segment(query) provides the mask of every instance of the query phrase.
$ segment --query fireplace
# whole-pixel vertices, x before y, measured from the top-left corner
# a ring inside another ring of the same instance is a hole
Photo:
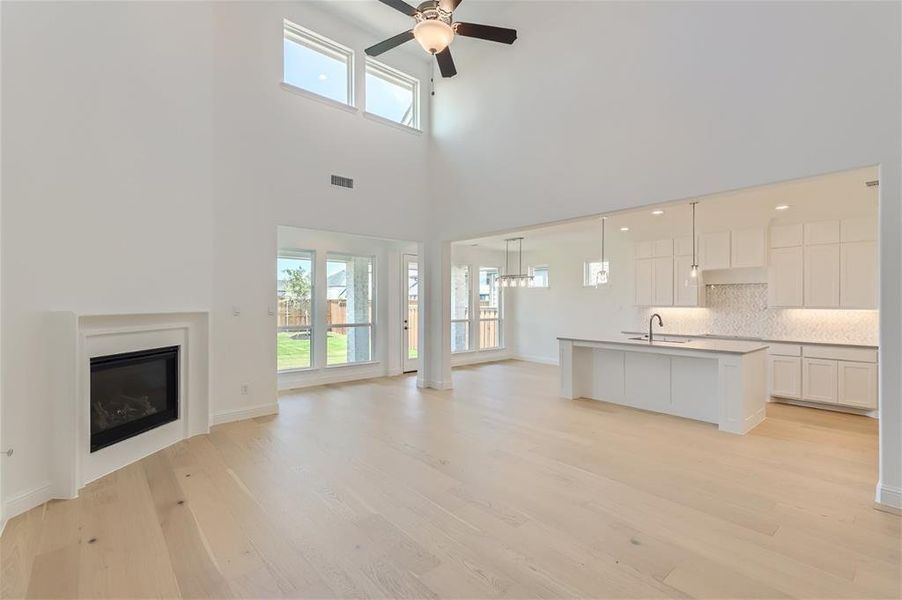
[[[93,452],[178,419],[179,405],[179,345],[90,358],[90,450]]]

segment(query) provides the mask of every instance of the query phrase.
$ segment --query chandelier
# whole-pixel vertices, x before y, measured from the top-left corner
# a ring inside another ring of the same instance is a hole
[[[505,239],[505,270],[504,274],[498,277],[501,287],[520,288],[527,287],[531,287],[534,277],[523,272],[522,269],[522,243],[523,237],[510,238]],[[509,261],[510,245],[512,242],[516,242],[518,246],[518,271],[515,275],[510,273]]]

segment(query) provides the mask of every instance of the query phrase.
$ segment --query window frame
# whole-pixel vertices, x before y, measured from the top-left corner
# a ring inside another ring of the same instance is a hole
[[[467,318],[450,318],[449,335],[451,342],[451,354],[460,354],[472,351],[472,337],[473,303],[472,266],[469,264],[458,265],[452,264],[451,271],[453,275],[454,269],[460,268],[466,269],[467,277],[467,288],[466,293],[467,305],[466,310]],[[454,324],[466,323],[466,347],[463,349],[454,350],[453,345]],[[452,296],[451,301],[451,313],[453,316],[454,305]],[[451,288],[451,293],[453,297],[453,278],[452,277]]]
[[[420,92],[421,81],[413,76],[370,57],[366,57],[364,67],[364,82],[372,69],[373,76],[381,78],[390,83],[394,83],[402,87],[410,86],[413,99],[412,106],[411,124],[395,121],[389,118],[370,111],[366,105],[369,100],[369,89],[365,82],[365,88],[367,92],[363,109],[365,115],[399,126],[407,128],[422,133],[421,120]]]
[[[530,289],[546,289],[550,288],[550,266],[547,264],[539,264],[535,265],[528,266],[528,273],[532,279],[533,285],[530,286]],[[546,273],[545,277],[546,285],[540,286],[534,285],[535,281],[535,270],[544,270]]]
[[[585,261],[584,260],[583,271],[583,288],[594,288],[610,285],[610,260],[590,259]],[[608,272],[608,277],[606,281],[600,284],[596,283],[590,281],[591,265],[593,264],[598,264],[607,265],[602,268],[606,268]]]
[[[283,47],[282,56],[283,60],[282,69],[282,85],[316,99],[341,107],[356,110],[356,90],[355,82],[356,76],[355,53],[352,49],[287,19],[283,19],[283,45],[285,40],[291,41],[321,54],[335,58],[343,58],[346,62],[347,103],[286,81],[285,75],[285,52]]]
[[[367,254],[359,254],[337,251],[329,251],[325,252],[326,278],[325,301],[328,306],[328,264],[330,260],[341,259],[369,259],[371,267],[370,302],[370,320],[366,322],[329,323],[328,310],[325,310],[324,319],[325,325],[323,342],[325,346],[325,353],[324,368],[329,369],[373,364],[379,362],[376,358],[377,349],[376,330],[377,302],[378,293],[377,284],[377,259],[375,255]],[[328,334],[333,328],[348,328],[369,327],[369,359],[364,361],[358,361],[329,364]]]
[[[309,325],[299,327],[288,331],[296,330],[301,331],[305,329],[309,331],[309,364],[305,367],[296,367],[284,369],[278,369],[278,348],[277,352],[277,375],[298,372],[310,371],[316,369],[315,361],[316,335],[317,327],[316,327],[318,308],[317,304],[316,265],[317,254],[315,250],[289,249],[278,249],[276,260],[284,259],[293,260],[310,260],[310,304],[311,316]],[[277,303],[276,311],[277,349],[278,347],[278,335],[284,329],[278,325],[278,314],[279,308]],[[278,297],[278,279],[276,292]]]
[[[497,316],[492,318],[482,318],[482,305],[479,306],[480,313],[477,319],[477,328],[478,338],[476,342],[476,351],[488,351],[501,350],[505,348],[505,343],[503,325],[504,316],[503,311],[504,302],[503,297],[503,287],[499,284],[498,279],[502,272],[501,268],[497,266],[487,266],[481,265],[477,267],[480,274],[476,287],[476,296],[477,302],[479,297],[479,288],[481,284],[483,270],[487,271],[491,270],[495,273],[491,285],[495,288],[497,296]],[[492,322],[496,322],[497,338],[497,344],[493,346],[482,346],[482,329],[483,323]]]

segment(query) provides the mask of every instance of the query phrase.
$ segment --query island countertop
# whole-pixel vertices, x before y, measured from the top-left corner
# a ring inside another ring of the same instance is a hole
[[[627,336],[589,339],[591,338],[558,337],[558,341],[567,341],[575,343],[600,344],[611,344],[628,347],[651,348],[666,350],[685,350],[714,353],[737,354],[742,355],[768,349],[768,344],[754,341],[736,340],[728,340],[705,338],[694,339],[684,342],[665,341],[667,337],[681,337],[661,335],[661,339],[650,343],[646,340],[631,339]]]

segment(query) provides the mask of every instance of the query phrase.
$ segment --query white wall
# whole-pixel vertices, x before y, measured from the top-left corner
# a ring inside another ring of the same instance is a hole
[[[47,310],[99,313],[211,310],[211,411],[230,414],[274,403],[277,392],[273,305],[278,224],[416,240],[425,239],[428,135],[412,133],[282,90],[282,21],[285,17],[359,50],[397,31],[363,30],[333,17],[316,2],[2,2],[2,276],[2,446],[16,448],[13,458],[3,458],[3,492],[5,501],[40,488],[48,478],[48,398],[44,381],[49,358],[38,343]],[[429,81],[432,65],[414,49],[386,54],[383,61]],[[353,192],[328,185],[332,172],[356,178]],[[429,125],[428,85],[423,85],[423,121]]]
[[[213,256],[211,153],[212,133],[212,10],[203,3],[2,3],[2,143],[3,149],[2,214],[2,402],[3,446],[16,449],[13,457],[3,457],[3,490],[6,500],[39,490],[48,478],[52,402],[47,386],[51,355],[41,343],[48,310],[64,310],[85,313],[170,312],[204,309],[210,305]]]
[[[314,365],[310,370],[282,372],[278,376],[278,390],[287,390],[327,383],[398,374],[402,372],[402,292],[407,278],[402,282],[401,262],[403,253],[416,254],[417,247],[415,243],[388,240],[290,227],[278,227],[278,246],[280,250],[305,250],[315,252],[314,279],[320,290],[325,289],[327,275],[325,266],[328,253],[334,253],[373,257],[375,274],[373,299],[374,315],[372,364],[325,367],[325,349],[321,342],[326,326],[326,314],[318,295],[314,294]]]
[[[886,364],[902,364],[902,249],[900,245],[902,173],[900,143],[900,3],[809,2],[560,2],[480,2],[467,19],[518,28],[519,40],[510,48],[460,39],[453,50],[460,75],[450,81],[438,81],[433,107],[433,170],[445,180],[435,204],[434,239],[455,240],[536,224],[870,165],[881,165],[881,354]],[[881,372],[881,497],[902,505],[902,369],[883,368]],[[448,356],[429,359],[448,362]]]
[[[558,348],[557,337],[578,337],[593,338],[617,335],[626,328],[634,327],[638,310],[634,305],[634,282],[633,245],[629,236],[611,235],[606,237],[605,255],[609,263],[609,284],[597,287],[583,287],[583,262],[600,259],[600,247],[599,242],[560,240],[532,244],[538,247],[526,254],[526,261],[531,265],[545,264],[549,266],[550,287],[517,290],[511,324],[516,342],[513,350],[516,357],[528,360],[558,364]]]
[[[429,135],[410,133],[283,90],[279,85],[282,75],[282,21],[283,17],[356,49],[358,56],[383,33],[359,30],[321,10],[315,2],[224,2],[214,6],[216,71],[214,79],[215,151],[214,271],[212,337],[214,379],[212,389],[220,410],[272,403],[277,385],[274,338],[275,320],[267,312],[273,301],[278,225],[328,230],[399,239],[423,240],[427,208],[425,180]],[[387,53],[382,60],[428,80],[432,68],[419,54]],[[355,189],[351,191],[330,186],[332,173],[355,178]],[[428,86],[423,87],[424,122],[429,126]],[[362,80],[358,82],[358,101],[364,105]],[[249,385],[248,397],[240,394],[242,384]],[[238,306],[242,315],[234,318],[231,307]]]

